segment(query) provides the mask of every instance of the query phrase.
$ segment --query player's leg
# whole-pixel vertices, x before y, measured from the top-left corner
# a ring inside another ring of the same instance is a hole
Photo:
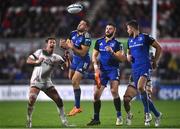
[[[68,126],[68,122],[65,116],[64,106],[63,105],[63,101],[61,97],[59,95],[57,91],[53,85],[52,87],[48,88],[45,92],[45,94],[49,97],[56,103],[58,112],[63,125]]]
[[[119,81],[117,80],[113,80],[109,82],[111,83],[110,84],[111,88],[110,86],[111,90],[111,93],[113,97],[113,100],[117,116],[116,125],[122,125],[123,123],[123,121],[121,111],[121,100],[118,92],[119,90],[118,91],[119,87]]]
[[[137,94],[137,88],[136,90],[135,86],[129,84],[125,92],[124,97],[124,107],[127,114],[126,119],[126,123],[127,125],[131,125],[132,121],[131,123],[131,120],[133,116],[130,109],[131,109],[131,101]]]
[[[30,89],[29,94],[29,98],[27,110],[27,127],[30,128],[32,127],[32,116],[34,105],[36,101],[38,95],[40,91],[40,89],[34,86],[33,85]]]
[[[137,85],[138,87],[138,91],[140,92],[140,96],[143,104],[144,105],[145,119],[145,126],[149,126],[150,124],[150,120],[151,122],[152,118],[150,114],[149,105],[149,101],[147,93],[145,89],[146,83],[147,85],[147,80],[148,80],[146,76],[140,76],[140,79],[139,77]]]
[[[72,77],[72,83],[74,92],[75,100],[74,107],[68,114],[68,116],[73,116],[77,114],[78,113],[82,112],[82,109],[80,107],[80,101],[81,93],[80,82],[82,79],[82,75],[83,77],[82,73],[78,72],[80,71],[75,71],[75,72]]]
[[[160,124],[160,122],[162,115],[162,113],[158,111],[153,103],[152,98],[151,100],[152,88],[151,80],[148,80],[146,87],[146,90],[148,94],[149,98],[148,99],[150,112],[151,110],[155,116],[155,125],[157,128]]]
[[[73,116],[77,114],[78,113],[82,112],[82,109],[80,107],[80,100],[81,94],[80,81],[82,80],[84,72],[87,71],[88,68],[90,63],[90,60],[85,60],[87,61],[82,60],[78,62],[77,63],[76,65],[78,66],[70,67],[76,70],[75,71],[75,72],[72,77],[72,83],[74,91],[75,101],[74,107],[68,114],[68,116]]]
[[[93,118],[87,125],[87,126],[91,126],[100,124],[100,116],[99,118],[101,106],[101,102],[100,98],[105,87],[106,86],[101,86],[100,90],[99,88],[98,90],[97,86],[94,86],[94,100],[93,104],[94,108],[94,114]]]

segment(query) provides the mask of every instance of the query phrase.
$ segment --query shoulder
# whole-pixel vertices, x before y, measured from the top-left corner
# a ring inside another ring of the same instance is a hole
[[[140,36],[149,37],[153,37],[149,34],[145,33],[141,33]]]
[[[60,60],[64,61],[64,59],[62,58],[63,57],[57,54],[53,53],[52,56],[55,60],[60,61]]]
[[[71,35],[78,33],[77,32],[77,30],[73,30],[72,32],[71,30]]]
[[[43,50],[42,49],[38,49],[33,53],[42,53]]]
[[[116,39],[114,39],[114,42],[119,43],[117,44],[122,43]]]
[[[98,42],[102,42],[104,39],[104,37],[100,37],[102,38],[99,38],[95,41]]]
[[[90,34],[87,32],[85,32],[84,35],[85,38],[91,38]]]
[[[142,33],[142,35],[143,35],[145,39],[154,40],[155,40],[152,36],[152,35],[146,33]]]

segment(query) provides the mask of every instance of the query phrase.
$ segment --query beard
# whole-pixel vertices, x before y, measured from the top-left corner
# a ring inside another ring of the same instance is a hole
[[[129,33],[129,36],[132,37],[133,37],[133,33]]]
[[[113,35],[113,33],[109,34],[106,34],[106,37],[111,38]]]

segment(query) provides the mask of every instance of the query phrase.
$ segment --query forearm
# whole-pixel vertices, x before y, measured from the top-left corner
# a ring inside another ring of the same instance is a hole
[[[28,64],[35,65],[39,63],[38,60],[27,59],[26,63]]]
[[[83,56],[85,56],[87,52],[82,50],[83,49],[78,49],[74,47],[72,47],[72,51],[77,54]]]
[[[128,58],[124,55],[126,54],[121,54],[113,52],[112,55],[117,59],[120,61],[126,61],[127,59]]]
[[[161,51],[161,47],[158,47],[155,52],[154,60],[157,62],[159,60],[162,49]]]

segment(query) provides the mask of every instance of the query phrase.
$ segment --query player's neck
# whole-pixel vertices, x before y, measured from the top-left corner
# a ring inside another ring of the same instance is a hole
[[[53,52],[53,49],[45,49],[45,50],[50,56]]]
[[[78,31],[78,35],[83,35],[85,32],[86,31]]]
[[[135,30],[133,36],[134,38],[137,37],[140,33],[140,31],[138,30],[136,32]]]

